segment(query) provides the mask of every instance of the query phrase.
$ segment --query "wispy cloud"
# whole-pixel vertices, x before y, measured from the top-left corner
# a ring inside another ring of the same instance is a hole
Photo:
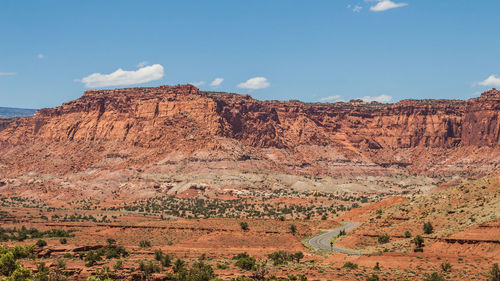
[[[194,85],[192,86],[198,87],[203,85],[207,83],[204,81],[199,81],[197,82],[191,82],[188,84]]]
[[[224,80],[223,78],[217,78],[213,80],[210,84],[210,86],[215,87],[219,86],[220,85],[221,85]]]
[[[394,99],[390,96],[384,94],[377,96],[365,96],[360,99],[366,102],[370,102],[374,101],[382,103],[388,103]]]
[[[0,72],[0,76],[6,76],[17,75],[17,73],[15,72]]]
[[[388,10],[392,9],[397,8],[408,6],[408,4],[406,3],[397,3],[390,0],[381,0],[375,5],[370,7],[370,10],[375,12],[379,12]]]
[[[363,7],[359,5],[355,5],[352,10],[354,11],[352,12],[359,13],[362,9]]]
[[[341,97],[342,98],[340,95],[332,95],[334,96],[330,96],[319,99],[318,101],[323,102],[330,102],[341,101]]]
[[[42,59],[46,56],[43,54],[39,53],[37,56],[38,59]]]
[[[149,64],[148,63],[147,61],[142,61],[136,65],[138,66],[136,67],[141,68],[145,66]]]
[[[267,81],[267,78],[263,77],[256,77],[249,79],[246,81],[239,84],[238,83],[238,88],[247,89],[253,90],[266,88],[270,86],[270,82]]]
[[[85,84],[86,87],[91,88],[97,87],[120,86],[126,85],[139,84],[157,80],[163,77],[164,69],[162,65],[158,64],[154,64],[154,65],[142,67],[134,71],[125,71],[120,68],[113,72],[109,74],[94,73],[88,76],[81,79],[80,81]]]
[[[362,10],[363,6],[358,5],[354,5],[354,6],[350,4],[348,4],[347,7],[349,9],[356,13],[358,13]]]
[[[485,86],[487,86],[500,87],[500,77],[498,77],[495,75],[490,75],[488,78],[483,81],[479,82],[478,85]]]

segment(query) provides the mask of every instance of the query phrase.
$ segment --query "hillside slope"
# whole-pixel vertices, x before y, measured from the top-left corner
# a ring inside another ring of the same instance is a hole
[[[28,178],[37,183],[49,180],[51,185],[61,186],[61,182],[77,180],[64,178],[66,174],[86,183],[93,179],[105,181],[128,183],[134,178],[139,182],[148,177],[175,185],[188,178],[220,187],[228,184],[228,180],[217,176],[231,178],[231,185],[268,186],[280,183],[283,179],[271,179],[270,175],[300,175],[300,180],[291,180],[283,185],[311,180],[310,176],[324,176],[336,178],[349,178],[359,176],[371,176],[424,174],[434,177],[448,176],[477,177],[498,173],[500,160],[500,91],[494,89],[468,101],[452,100],[406,100],[393,104],[366,103],[357,100],[346,103],[304,103],[297,101],[258,101],[247,95],[203,92],[190,85],[151,88],[140,88],[88,91],[80,98],[55,108],[38,110],[34,116],[25,118],[2,119],[0,123],[0,179],[15,186]],[[187,176],[181,179],[171,179],[172,175]],[[332,185],[331,181],[325,181],[324,188]],[[241,175],[256,174],[254,177]]]

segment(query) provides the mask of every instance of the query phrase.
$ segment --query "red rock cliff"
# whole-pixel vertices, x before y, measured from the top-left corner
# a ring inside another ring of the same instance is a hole
[[[88,91],[80,98],[55,108],[40,110],[32,117],[3,121],[0,125],[0,146],[12,156],[22,147],[30,146],[32,158],[43,157],[34,150],[39,145],[41,150],[49,145],[54,151],[63,146],[66,154],[69,146],[74,150],[93,152],[97,144],[121,150],[134,148],[155,149],[147,152],[152,155],[178,150],[192,152],[206,148],[217,150],[220,146],[220,139],[232,139],[243,145],[256,148],[294,149],[299,146],[308,146],[312,145],[337,148],[350,157],[370,158],[376,162],[381,162],[373,158],[374,153],[382,155],[395,154],[395,150],[424,148],[441,149],[453,149],[459,147],[500,147],[500,93],[497,89],[485,92],[480,97],[466,101],[454,100],[405,100],[392,105],[358,102],[333,104],[271,101],[258,101],[247,95],[201,92],[192,85]],[[103,157],[89,155],[80,155],[92,163]],[[32,166],[38,165],[33,161]]]

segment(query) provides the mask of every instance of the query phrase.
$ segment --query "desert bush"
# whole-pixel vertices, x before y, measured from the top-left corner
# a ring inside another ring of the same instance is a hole
[[[290,254],[284,251],[277,251],[268,255],[268,258],[272,260],[274,265],[286,264],[287,262],[292,260],[292,258]]]
[[[412,236],[410,231],[406,231],[404,235],[405,235],[405,238],[411,238],[411,236]]]
[[[44,240],[39,240],[36,242],[36,246],[41,247],[43,247],[47,245],[47,242]]]
[[[382,234],[384,235],[380,235],[378,238],[378,243],[381,244],[385,244],[389,242],[390,240],[390,236],[387,234]]]
[[[429,234],[433,233],[433,227],[431,223],[430,222],[426,222],[425,224],[424,222],[423,229],[423,230],[425,234]]]
[[[376,274],[372,274],[372,275],[366,278],[366,281],[379,281],[380,279]]]
[[[121,260],[117,260],[114,266],[112,267],[116,270],[119,270],[123,268],[123,261]]]
[[[415,245],[417,248],[421,248],[424,247],[424,239],[421,237],[423,236],[417,235],[414,239],[413,241]]]
[[[96,251],[90,250],[92,251],[87,252],[87,253],[84,259],[86,262],[85,266],[90,267],[96,264],[98,262],[96,261],[101,261],[102,259],[101,255]]]
[[[142,248],[147,248],[151,247],[151,242],[147,240],[142,240],[139,242],[139,246]]]
[[[248,223],[246,222],[240,222],[240,226],[243,231],[248,231],[249,229]]]
[[[0,273],[5,276],[9,276],[19,267],[19,263],[15,258],[12,252],[11,253],[10,251],[0,255]]]
[[[441,266],[440,264],[442,271],[446,272],[450,271],[452,267],[450,263],[441,263]]]
[[[297,252],[293,254],[292,255],[292,259],[296,260],[297,263],[300,263],[300,261],[303,257],[304,259],[304,255],[303,253],[299,251],[300,252]]]
[[[441,275],[435,272],[430,275],[426,275],[428,276],[423,280],[426,281],[446,281],[446,279]]]
[[[489,274],[488,281],[500,281],[500,271],[498,263],[496,263],[492,265],[492,269],[490,270],[488,276]]]
[[[244,270],[252,270],[254,267],[256,263],[256,259],[252,257],[251,257],[245,252],[246,253],[241,253],[232,258],[234,259],[232,260],[236,260],[235,265],[236,266]]]
[[[145,276],[147,277],[154,273],[159,272],[160,272],[160,267],[152,261],[151,260],[145,261],[143,260],[139,262],[139,270],[143,272],[143,276]]]
[[[342,267],[342,268],[353,269],[357,269],[358,267],[358,265],[354,263],[348,261],[348,262],[345,263]]]
[[[174,261],[173,272],[176,273],[186,270],[185,269],[185,262],[181,259],[176,259],[175,263]]]
[[[154,252],[154,254],[155,260],[160,261],[162,259],[163,255],[163,253],[161,249],[156,249]]]

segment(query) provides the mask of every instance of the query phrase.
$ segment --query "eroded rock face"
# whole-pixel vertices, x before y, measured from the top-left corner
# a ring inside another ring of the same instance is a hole
[[[283,169],[283,165],[305,173],[331,173],[331,163],[359,163],[384,168],[393,165],[437,172],[436,165],[449,165],[443,159],[450,158],[448,154],[469,157],[473,151],[482,150],[486,155],[473,160],[490,165],[500,149],[500,92],[494,89],[468,101],[454,100],[405,100],[392,105],[358,102],[326,104],[322,103],[310,104],[293,101],[258,101],[247,95],[201,92],[191,84],[182,86],[88,91],[80,98],[55,108],[38,110],[34,117],[0,120],[0,147],[6,153],[0,158],[3,172],[52,169],[62,173],[84,170],[106,160],[108,167],[124,168],[130,165],[139,166],[159,161],[174,152],[182,154],[174,161],[191,161],[204,150],[205,160],[225,158],[230,162],[258,159],[269,162],[265,169]],[[117,164],[109,163],[110,155],[128,159]],[[55,163],[51,160],[55,153],[61,161]],[[427,156],[435,159],[422,161]]]

